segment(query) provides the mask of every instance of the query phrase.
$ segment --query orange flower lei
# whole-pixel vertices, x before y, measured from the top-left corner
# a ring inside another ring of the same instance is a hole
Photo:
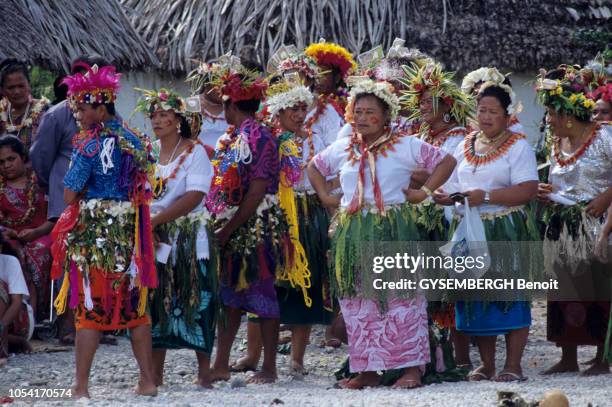
[[[462,135],[466,132],[465,128],[460,128],[449,131],[441,137],[436,140],[436,136],[441,133],[448,130],[448,126],[442,129],[437,131],[433,131],[427,126],[427,133],[423,139],[426,143],[430,144],[435,147],[441,147],[446,141],[449,137],[457,135]]]
[[[165,194],[168,182],[176,177],[177,174],[180,169],[188,156],[192,153],[196,145],[200,145],[204,148],[203,143],[197,138],[180,156],[179,160],[177,164],[174,169],[168,177],[164,177],[156,176],[155,185],[153,189],[154,196],[156,199],[161,198]]]
[[[478,154],[475,150],[475,143],[479,132],[474,132],[467,136],[466,137],[464,147],[464,155],[467,161],[475,167],[487,164],[496,160],[505,154],[516,141],[525,138],[523,134],[511,132],[511,135],[499,147],[484,154]]]
[[[385,143],[375,145],[370,151],[368,147],[364,147],[367,149],[373,154],[376,159],[380,153],[383,157],[387,157],[387,151],[395,151],[394,145],[400,141],[400,137],[395,133],[390,134],[388,139],[383,142]],[[358,151],[359,153],[363,144],[362,140],[359,134],[354,130],[351,136],[351,141],[344,151],[349,151],[349,155],[348,159],[354,164],[360,161],[360,157],[356,156]]]
[[[19,219],[15,220],[11,220],[3,216],[2,223],[6,226],[17,226],[24,225],[30,222],[36,210],[35,201],[37,188],[36,177],[34,172],[32,171],[29,178],[28,182],[24,188],[27,192],[27,209],[23,216]],[[5,186],[4,179],[0,176],[0,192],[4,193]]]
[[[564,167],[572,164],[576,162],[585,152],[593,142],[595,139],[602,124],[598,124],[594,126],[589,136],[583,145],[568,158],[566,159],[562,157],[561,151],[560,140],[559,138],[555,138],[554,147],[554,158],[559,166]]]

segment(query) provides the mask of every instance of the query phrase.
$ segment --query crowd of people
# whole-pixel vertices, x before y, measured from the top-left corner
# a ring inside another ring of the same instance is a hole
[[[529,301],[428,301],[421,293],[406,299],[385,291],[372,298],[364,284],[372,270],[363,266],[371,242],[448,242],[465,213],[464,203],[478,210],[488,242],[540,241],[554,253],[575,246],[575,253],[551,264],[559,274],[574,275],[577,268],[603,274],[610,268],[606,255],[612,227],[612,66],[606,55],[584,67],[565,65],[539,73],[535,93],[546,110],[541,143],[531,146],[517,117],[521,109],[509,77],[494,67],[482,67],[466,75],[461,83],[435,59],[396,40],[385,54],[378,48],[355,57],[341,45],[322,41],[302,49],[282,46],[264,69],[229,54],[199,65],[188,77],[193,93],[187,98],[169,89],[144,90],[136,108],[151,121],[151,138],[129,127],[115,107],[121,75],[100,56],[82,56],[73,61],[70,73],[61,82],[67,98],[51,101],[32,98],[28,66],[11,59],[0,64],[0,339],[0,359],[8,357],[9,349],[27,349],[35,321],[47,319],[52,305],[62,319],[61,342],[75,344],[76,366],[74,395],[89,397],[88,380],[99,341],[114,343],[116,333],[127,331],[140,372],[136,393],[153,396],[164,382],[164,363],[168,349],[194,349],[200,387],[230,379],[232,372],[255,371],[249,381],[269,384],[277,379],[276,358],[279,342],[290,342],[290,371],[306,375],[305,361],[312,325],[327,326],[322,346],[337,347],[347,343],[348,361],[336,374],[339,388],[351,389],[387,385],[396,388],[415,388],[431,382],[466,380],[524,381],[521,363],[532,320]],[[578,371],[577,346],[590,345],[598,348],[586,375],[609,373],[610,305],[609,301],[548,301],[547,337],[562,349],[561,361],[543,373]],[[231,364],[232,344],[246,315],[248,344],[246,353]],[[505,335],[505,364],[499,373],[495,365],[496,340]],[[480,363],[470,360],[470,344],[478,346]]]

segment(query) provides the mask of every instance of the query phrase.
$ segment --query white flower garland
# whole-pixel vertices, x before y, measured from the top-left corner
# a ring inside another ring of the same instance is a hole
[[[287,91],[279,93],[272,96],[268,97],[265,103],[271,115],[273,116],[277,115],[280,111],[294,106],[300,103],[305,103],[310,106],[312,104],[314,97],[311,91],[304,86],[296,86]]]
[[[33,119],[38,117],[44,108],[50,103],[48,99],[43,97],[32,106],[29,112],[27,112],[27,117],[24,117],[20,125],[9,124],[8,109],[10,109],[10,104],[6,103],[6,105],[3,103],[2,107],[0,107],[0,122],[6,122],[6,133],[13,133],[19,131],[24,128],[28,128],[32,126],[33,122]]]
[[[471,72],[465,76],[462,82],[461,88],[466,94],[470,94],[478,82],[494,82],[497,84],[502,84],[506,77],[494,67],[483,67]]]
[[[511,116],[516,116],[522,110],[522,106],[520,102],[516,100],[516,95],[510,86],[504,84],[491,81],[489,81],[482,84],[480,88],[479,93],[485,89],[492,86],[496,86],[502,88],[509,96],[511,100],[510,104],[507,108],[507,114]]]
[[[399,113],[400,107],[399,99],[393,91],[393,86],[387,82],[381,81],[375,82],[368,78],[352,77],[353,79],[350,78],[346,81],[351,85],[350,81],[354,83],[349,93],[349,98],[348,102],[349,106],[354,106],[354,101],[357,96],[363,94],[372,94],[385,102],[389,108],[390,115],[390,119],[394,120]]]

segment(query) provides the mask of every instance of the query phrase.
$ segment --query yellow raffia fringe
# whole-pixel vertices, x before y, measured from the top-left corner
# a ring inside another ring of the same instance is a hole
[[[65,312],[68,295],[69,285],[69,274],[66,270],[64,277],[63,282],[58,295],[54,302],[54,306],[59,316]]]
[[[148,288],[146,287],[141,287],[140,292],[138,307],[137,313],[138,311],[138,313],[139,318],[145,314],[147,301],[148,292]]]
[[[281,208],[285,211],[289,225],[290,236],[294,249],[294,260],[292,264],[286,264],[285,268],[281,269],[277,279],[281,281],[289,281],[292,287],[297,286],[301,288],[306,306],[311,308],[312,300],[308,294],[308,290],[311,286],[311,276],[305,251],[299,240],[299,232],[297,214],[297,208],[295,196],[293,188],[285,186],[287,183],[284,176],[281,172],[281,180],[278,193]],[[285,253],[287,259],[291,253]]]
[[[242,259],[241,269],[240,269],[238,281],[236,287],[236,291],[240,291],[248,288],[249,284],[246,279],[246,275],[247,263],[245,256]]]

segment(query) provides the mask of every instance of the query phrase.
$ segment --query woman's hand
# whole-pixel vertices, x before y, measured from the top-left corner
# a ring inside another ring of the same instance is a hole
[[[552,194],[553,188],[552,184],[543,183],[539,183],[538,185],[537,200],[540,202],[547,204],[551,204],[552,202],[548,197],[548,196],[551,192]]]
[[[409,188],[412,189],[419,189],[423,186],[430,176],[431,175],[426,169],[422,168],[416,168],[411,174],[411,179]]]
[[[586,207],[586,212],[590,215],[594,217],[598,218],[605,214],[607,209],[610,205],[610,198],[608,193],[605,192],[600,194],[593,199],[589,203]]]
[[[321,203],[322,203],[324,207],[334,209],[338,208],[340,205],[342,194],[334,194],[336,195],[325,194],[325,195],[321,197]]]
[[[407,188],[409,189],[403,189],[403,192],[406,197],[407,201],[413,204],[417,204],[423,202],[427,197],[428,196],[426,192],[422,190],[418,189],[413,189]]]
[[[219,246],[222,248],[226,245],[229,239],[230,234],[228,232],[225,228],[219,228],[215,233],[216,238],[219,243]]]
[[[485,191],[478,189],[473,190],[464,192],[464,194],[468,198],[468,202],[470,206],[478,206],[484,203],[485,193]]]
[[[17,233],[15,230],[8,228],[3,228],[2,231],[3,238],[7,240],[12,239],[17,239],[18,237]]]
[[[25,229],[23,230],[16,235],[17,239],[23,242],[30,242],[36,240],[39,236],[40,238],[40,234],[37,229]]]
[[[432,197],[435,203],[440,204],[438,205],[450,206],[454,205],[454,200],[450,199],[449,194],[440,189],[433,192],[433,196]]]

